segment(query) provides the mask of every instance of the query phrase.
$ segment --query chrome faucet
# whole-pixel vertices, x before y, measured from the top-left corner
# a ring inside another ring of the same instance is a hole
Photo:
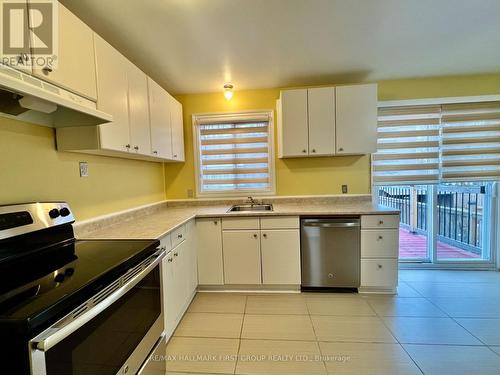
[[[248,198],[247,196],[248,200],[247,203],[251,204],[252,206],[256,204],[258,204],[258,203],[253,197],[249,196]]]

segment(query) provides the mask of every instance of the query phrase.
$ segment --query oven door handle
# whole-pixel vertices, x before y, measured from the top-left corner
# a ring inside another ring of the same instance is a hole
[[[151,256],[156,258],[147,267],[110,295],[105,299],[91,308],[89,310],[73,321],[59,328],[54,326],[44,331],[30,341],[32,346],[36,349],[45,352],[52,348],[84,325],[100,314],[118,300],[122,297],[136,285],[150,272],[160,263],[165,256],[165,250],[160,250]]]

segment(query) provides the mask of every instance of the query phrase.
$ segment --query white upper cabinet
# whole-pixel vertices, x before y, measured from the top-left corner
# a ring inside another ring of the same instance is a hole
[[[151,151],[153,156],[157,156],[161,158],[172,159],[172,140],[171,129],[170,106],[171,99],[169,94],[160,86],[150,78],[148,78],[149,102],[150,125],[151,137]]]
[[[282,90],[277,106],[278,138],[279,157],[323,156],[351,154],[368,154],[376,151],[377,101],[377,88],[375,84],[365,85],[343,86],[293,90]]]
[[[182,104],[172,97],[171,98],[170,106],[171,116],[171,124],[172,154],[172,159],[175,161],[185,161],[184,151],[183,118]]]
[[[130,147],[130,136],[128,106],[128,81],[127,77],[128,69],[128,60],[104,40],[96,34],[95,37],[95,45],[97,72],[97,84],[98,92],[97,109],[113,115],[113,122],[99,126],[100,134],[100,148],[108,150],[124,151],[127,152]]]
[[[148,90],[148,82],[146,74],[130,62],[128,62],[127,74],[128,82],[128,97],[129,115],[130,137],[130,152],[141,155],[151,155],[151,139],[149,117]]]
[[[377,126],[377,84],[369,84],[366,85],[340,86],[336,88],[336,154],[340,155],[347,154],[367,154],[376,152]]]
[[[335,88],[330,87],[318,88],[308,89],[308,114],[309,154],[313,156],[316,155],[333,155],[335,152]]]
[[[278,123],[280,137],[279,142],[279,157],[292,157],[305,156],[309,154],[308,137],[308,119],[307,96],[307,89],[302,89],[298,90],[290,90],[282,91],[280,99],[281,104],[280,115],[282,124]]]
[[[29,39],[23,37],[29,33],[28,22],[24,22],[28,19],[28,5],[26,0],[13,3],[9,1],[0,0],[0,14],[2,22],[9,16],[5,13],[8,8],[4,8],[4,4],[13,4],[18,9],[22,5],[23,9],[15,11],[10,16],[10,22],[15,22],[16,25],[22,25],[22,27],[14,27],[10,28],[10,41],[6,37],[3,43],[9,43],[9,46],[16,47],[16,54],[5,56],[3,54],[4,47],[0,52],[0,60],[7,65],[11,65],[15,69],[31,74],[32,70],[29,64],[29,61],[31,53]]]
[[[59,15],[58,22],[58,38],[57,67],[47,66],[41,69],[35,68],[32,73],[36,76],[68,90],[84,96],[92,100],[97,100],[96,77],[96,70],[94,58],[94,50],[93,31],[83,22],[67,9],[59,3],[57,6]]]

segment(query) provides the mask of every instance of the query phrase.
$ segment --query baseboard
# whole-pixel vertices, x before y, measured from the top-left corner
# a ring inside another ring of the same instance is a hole
[[[370,287],[369,287],[360,287],[357,291],[361,294],[397,294],[397,287],[391,288]]]
[[[260,285],[198,285],[198,292],[218,292],[225,293],[223,292],[256,293],[300,293],[300,285]]]

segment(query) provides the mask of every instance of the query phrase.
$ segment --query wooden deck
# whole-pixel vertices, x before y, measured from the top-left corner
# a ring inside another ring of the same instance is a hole
[[[427,237],[423,235],[411,233],[406,229],[400,228],[399,233],[400,237],[399,242],[399,255],[400,259],[418,259],[427,258]],[[438,241],[437,246],[437,255],[439,259],[467,259],[480,258],[480,255],[459,248],[443,242]]]

